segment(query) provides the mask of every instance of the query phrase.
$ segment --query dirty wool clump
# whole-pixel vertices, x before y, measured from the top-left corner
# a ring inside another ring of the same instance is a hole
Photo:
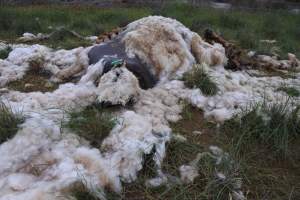
[[[214,65],[225,64],[227,60],[225,54],[224,48],[220,45],[211,45],[203,41],[199,35],[191,31],[178,21],[168,18],[155,16],[151,17],[147,17],[136,21],[128,25],[125,31],[125,35],[123,39],[126,49],[126,51],[129,57],[137,56],[151,66],[154,66],[153,73],[159,76],[160,80],[164,80],[171,77],[180,77],[185,71],[189,70],[192,64],[196,61],[200,63],[203,62],[209,65]]]
[[[121,34],[125,34],[124,41],[128,56],[138,55],[142,61],[152,66],[153,73],[158,74],[160,80],[156,86],[148,90],[144,90],[139,87],[138,80],[130,71],[123,67],[115,68],[103,75],[104,64],[103,59],[93,65],[89,65],[88,52],[92,47],[56,51],[40,45],[11,45],[12,50],[6,59],[0,59],[0,99],[6,106],[10,105],[13,114],[21,109],[26,117],[14,137],[0,145],[0,200],[45,200],[64,199],[63,192],[68,190],[75,183],[85,180],[86,186],[89,191],[100,189],[99,198],[105,199],[105,188],[120,193],[124,182],[129,183],[137,180],[138,172],[143,168],[144,154],[151,154],[155,165],[155,174],[148,183],[157,186],[164,183],[167,179],[161,166],[166,153],[166,144],[170,139],[172,135],[169,123],[179,121],[182,109],[181,100],[185,100],[204,111],[205,116],[220,123],[231,117],[251,101],[259,101],[264,99],[270,102],[281,101],[285,96],[285,92],[278,92],[277,88],[283,84],[292,85],[298,90],[300,86],[300,74],[295,73],[296,79],[283,79],[279,77],[260,77],[252,76],[250,71],[233,72],[225,70],[223,64],[227,60],[220,44],[209,45],[203,42],[199,36],[175,20],[155,16],[141,19],[129,24]],[[90,105],[97,103],[106,103],[126,105],[132,98],[134,103],[131,110],[124,108],[115,113],[116,120],[114,126],[107,136],[99,143],[100,147],[94,148],[88,141],[80,139],[70,127],[61,127],[61,122],[66,119],[65,111],[80,112]],[[5,88],[9,82],[21,79],[30,69],[31,60],[43,60],[42,68],[51,74],[49,79],[60,84],[53,92],[31,92],[25,93]],[[181,80],[173,80],[192,68],[196,62],[208,64],[207,74],[214,79],[219,88],[217,94],[213,96],[205,96],[199,88],[188,89]],[[181,172],[192,170],[182,167]],[[299,98],[295,97],[294,101],[299,103]],[[153,39],[160,36],[159,42]],[[187,180],[189,176],[181,180]]]

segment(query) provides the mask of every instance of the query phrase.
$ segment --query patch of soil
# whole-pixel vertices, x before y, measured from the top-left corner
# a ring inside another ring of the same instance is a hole
[[[38,91],[43,92],[51,92],[57,89],[58,88],[58,84],[52,83],[49,81],[50,75],[46,72],[39,70],[28,70],[22,79],[11,82],[7,85],[9,89],[27,93],[30,92]]]
[[[172,129],[174,134],[180,134],[187,138],[187,141],[202,145],[202,146],[207,147],[211,146],[212,145],[217,145],[217,143],[215,139],[216,138],[217,128],[215,123],[207,121],[208,120],[204,119],[204,115],[203,111],[198,108],[194,107],[190,105],[187,105],[184,109],[183,114],[182,112],[183,118],[176,123],[172,123],[171,126]]]

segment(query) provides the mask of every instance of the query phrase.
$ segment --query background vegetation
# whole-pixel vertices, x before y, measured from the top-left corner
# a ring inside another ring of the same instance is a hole
[[[181,4],[174,4],[159,8],[108,8],[84,7],[50,6],[14,7],[0,7],[0,40],[6,40],[13,41],[25,32],[37,33],[41,32],[46,33],[52,32],[54,28],[64,26],[86,36],[91,35],[98,35],[105,31],[109,31],[118,26],[124,26],[132,21],[148,15],[161,15],[174,18],[178,20],[188,27],[202,35],[205,28],[211,28],[220,33],[226,38],[235,41],[243,47],[249,49],[253,49],[264,52],[275,51],[284,56],[289,52],[296,53],[300,58],[300,17],[283,10],[259,11],[242,11],[234,10],[226,11],[200,7],[193,7]],[[72,48],[81,45],[88,45],[87,41],[78,41],[78,39],[66,36],[61,36],[52,41],[46,43],[53,47]],[[265,39],[276,40],[275,46],[260,42]]]

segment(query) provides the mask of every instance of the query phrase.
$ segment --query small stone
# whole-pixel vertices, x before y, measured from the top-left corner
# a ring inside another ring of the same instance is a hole
[[[182,165],[179,169],[180,173],[180,177],[182,182],[185,183],[192,183],[197,176],[199,175],[198,170],[196,167],[187,165]]]
[[[25,89],[28,89],[33,87],[35,85],[28,83],[25,84]]]
[[[193,131],[192,133],[195,135],[201,135],[204,134],[200,131]]]
[[[225,180],[226,178],[226,176],[222,173],[218,173],[216,174],[219,179],[221,180]]]
[[[254,51],[249,51],[248,54],[249,57],[251,57],[255,56],[256,52]]]
[[[209,148],[212,153],[217,156],[222,156],[223,154],[223,150],[220,148],[216,146],[210,146]]]
[[[3,93],[8,93],[9,91],[9,89],[5,88],[0,88],[0,94]]]
[[[46,88],[50,88],[54,87],[54,84],[50,82],[46,82],[44,86]]]
[[[180,142],[184,142],[188,140],[183,136],[179,134],[173,134],[173,139]]]

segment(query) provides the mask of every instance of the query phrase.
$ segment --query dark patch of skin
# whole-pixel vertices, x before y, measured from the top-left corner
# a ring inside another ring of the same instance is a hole
[[[141,88],[146,89],[151,88],[155,86],[158,80],[158,78],[150,72],[150,66],[149,66],[141,61],[138,57],[130,58],[128,56],[125,51],[125,46],[123,42],[121,41],[122,37],[125,34],[122,34],[110,41],[97,46],[93,47],[88,54],[89,58],[89,64],[93,64],[97,63],[100,59],[105,58],[107,59],[104,69],[104,73],[108,72],[108,71],[114,66],[110,65],[111,61],[117,59],[121,59],[125,61],[126,63],[126,68],[130,71],[138,78]]]

